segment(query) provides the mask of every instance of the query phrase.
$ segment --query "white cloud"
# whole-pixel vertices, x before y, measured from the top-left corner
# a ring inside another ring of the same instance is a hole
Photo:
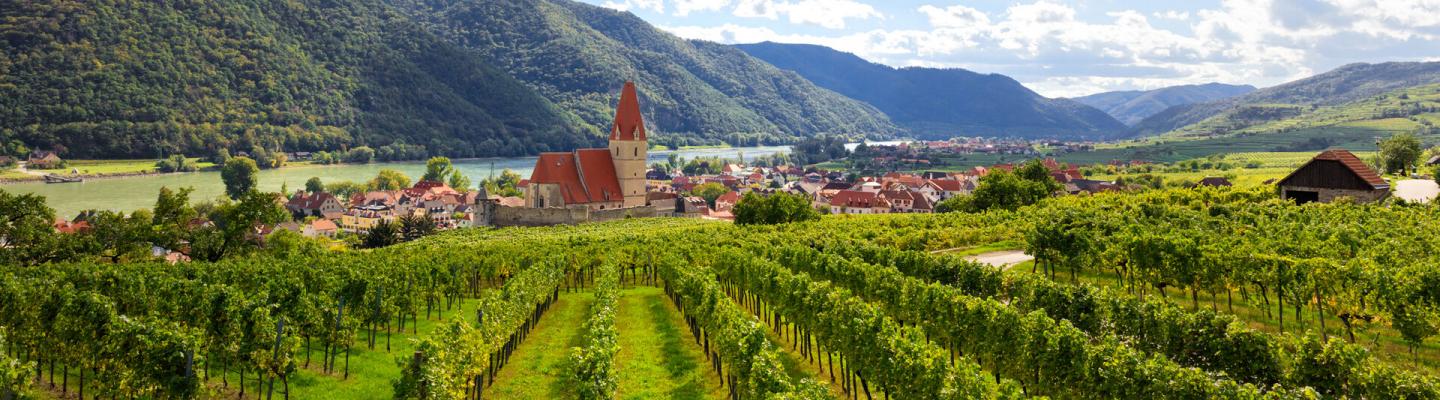
[[[869,60],[895,66],[959,67],[1009,75],[1048,96],[1070,96],[1107,90],[1155,88],[1168,85],[1211,82],[1246,83],[1264,86],[1301,78],[1351,62],[1433,59],[1440,53],[1440,0],[1223,0],[1210,9],[1173,10],[1146,14],[1131,10],[1112,10],[1098,17],[1082,17],[1070,4],[1056,0],[1039,0],[988,13],[962,5],[921,5],[914,10],[926,25],[822,35],[786,34],[770,29],[731,24],[715,27],[677,27],[668,29],[683,36],[732,43],[770,41],[819,44],[856,54]],[[881,17],[865,8],[835,13],[854,17],[820,17],[809,13],[830,8],[807,8],[805,17],[795,21],[795,0],[738,0],[735,14],[840,28],[848,19]],[[1157,28],[1150,21],[1169,21]]]
[[[608,0],[601,6],[622,11],[638,10],[647,9],[657,12],[664,12],[664,0],[624,0],[618,1],[612,0]]]
[[[1157,18],[1178,21],[1189,21],[1191,14],[1187,11],[1182,11],[1168,10],[1170,11],[1156,12],[1151,14]]]
[[[672,0],[674,5],[674,15],[679,16],[686,16],[695,11],[718,11],[732,4],[730,0]]]
[[[872,18],[884,18],[883,14],[870,5],[852,0],[799,0],[794,2],[779,0],[739,0],[733,12],[737,17],[778,19],[783,14],[789,22],[797,24],[812,24],[831,29],[842,29],[846,27],[846,21],[851,19],[862,20]]]
[[[931,26],[938,28],[959,28],[990,25],[990,20],[986,14],[976,9],[960,5],[941,8],[930,5],[924,5],[918,8],[919,12],[926,15]]]

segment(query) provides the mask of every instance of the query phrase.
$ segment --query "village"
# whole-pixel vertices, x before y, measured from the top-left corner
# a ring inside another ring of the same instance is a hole
[[[678,169],[664,169],[645,165],[649,144],[634,85],[627,83],[622,90],[607,148],[541,153],[530,178],[516,181],[507,195],[489,193],[483,183],[476,189],[452,186],[438,180],[422,179],[403,189],[358,191],[345,198],[322,190],[301,190],[276,198],[290,215],[290,221],[257,226],[254,233],[263,238],[285,230],[315,239],[365,235],[380,225],[418,227],[425,232],[483,226],[540,226],[585,223],[637,217],[676,217],[734,221],[734,209],[747,192],[765,196],[782,193],[803,198],[821,214],[935,213],[945,201],[975,193],[992,173],[1014,173],[1021,164],[1003,163],[951,172],[892,172],[870,175],[809,165],[747,165],[739,161],[728,161],[714,173],[688,175]],[[1137,184],[1089,178],[1080,167],[1062,163],[1053,158],[1036,158],[1033,142],[960,139],[947,141],[909,142],[894,145],[860,146],[854,155],[878,162],[905,160],[913,165],[938,152],[954,154],[997,153],[1024,156],[1041,165],[1056,189],[1046,197],[1144,189]],[[1327,202],[1344,197],[1362,202],[1379,201],[1391,195],[1389,182],[1352,152],[1327,149],[1283,178],[1266,180],[1265,184],[1279,185],[1281,197],[1301,203],[1316,201]],[[71,219],[57,218],[54,228],[61,233],[73,233],[89,229],[88,212]],[[1209,175],[1185,187],[1233,186],[1229,178]],[[1112,162],[1108,167],[1131,168],[1150,164],[1142,161]],[[177,256],[157,247],[156,253],[173,259]],[[1064,148],[1086,144],[1051,143]]]

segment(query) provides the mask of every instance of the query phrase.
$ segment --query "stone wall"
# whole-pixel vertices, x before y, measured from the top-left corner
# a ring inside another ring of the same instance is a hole
[[[1382,200],[1390,195],[1389,190],[1372,190],[1368,191],[1360,190],[1340,189],[1298,186],[1285,186],[1281,187],[1281,198],[1286,198],[1287,191],[1308,191],[1318,193],[1318,202],[1327,203],[1343,197],[1348,197],[1359,203],[1368,203]]]
[[[566,208],[541,208],[507,207],[489,203],[480,206],[476,214],[475,226],[534,226],[571,225],[590,222],[597,222],[629,218],[641,218],[654,217],[658,214],[653,206],[599,210],[592,210],[582,206]]]

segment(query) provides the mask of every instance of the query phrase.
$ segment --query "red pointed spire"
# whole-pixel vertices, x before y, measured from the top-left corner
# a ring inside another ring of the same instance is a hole
[[[646,140],[645,129],[638,102],[638,98],[633,82],[627,81],[623,87],[610,137],[610,140]]]

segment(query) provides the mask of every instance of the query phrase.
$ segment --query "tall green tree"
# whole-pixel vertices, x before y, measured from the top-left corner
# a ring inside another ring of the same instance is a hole
[[[259,168],[253,159],[245,157],[234,157],[227,161],[222,169],[222,180],[225,185],[227,196],[233,200],[237,200],[257,188]]]
[[[319,177],[311,177],[306,181],[305,186],[306,191],[311,194],[325,192],[325,186]],[[289,193],[281,193],[287,195]]]
[[[433,181],[444,182],[454,170],[451,160],[448,157],[439,156],[431,158],[427,161],[425,174],[421,178],[422,181]]]
[[[260,238],[258,234],[259,228],[288,220],[289,214],[278,202],[279,195],[252,190],[239,197],[238,201],[217,204],[208,216],[212,223],[195,230],[192,235],[190,258],[206,261],[217,261],[227,256],[258,247]]]
[[[716,199],[721,196],[730,191],[730,189],[719,183],[715,182],[710,182],[696,186],[691,192],[692,196],[697,196],[705,199],[709,206],[714,208]]]
[[[369,182],[367,186],[367,190],[398,190],[410,187],[410,179],[405,175],[398,171],[390,169],[383,169],[378,173],[376,177]]]
[[[35,265],[74,259],[77,255],[76,240],[69,240],[56,232],[52,225],[55,220],[54,211],[45,205],[45,197],[32,194],[15,195],[0,189],[0,265]]]
[[[1406,176],[1419,160],[1422,153],[1421,143],[1416,135],[1409,133],[1401,133],[1390,137],[1380,143],[1380,152],[1384,169],[1388,173],[1398,173]]]

